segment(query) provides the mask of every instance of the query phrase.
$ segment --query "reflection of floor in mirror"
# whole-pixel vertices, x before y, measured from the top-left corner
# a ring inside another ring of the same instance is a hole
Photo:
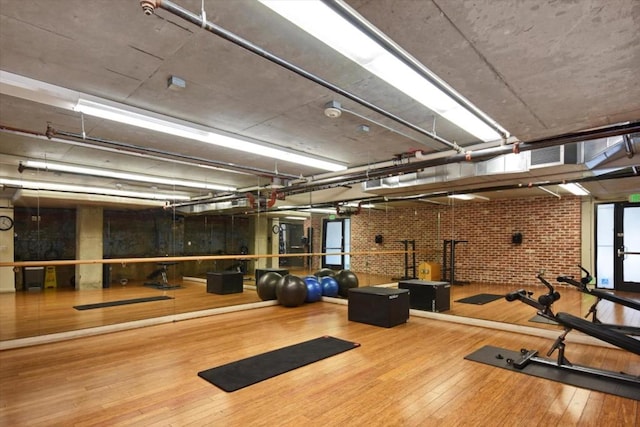
[[[180,289],[164,290],[151,288],[140,282],[130,282],[125,285],[112,284],[110,288],[76,291],[66,288],[0,294],[0,340],[6,340],[74,330],[197,311],[260,302],[255,289],[255,280],[252,275],[246,275],[244,280],[245,289],[243,293],[221,295],[206,293],[206,280],[195,281],[171,279],[170,284],[181,285]],[[510,303],[503,299],[480,305],[457,303],[456,300],[482,293],[503,294],[521,288],[532,291],[536,297],[545,291],[544,286],[529,286],[470,284],[466,285],[455,285],[451,287],[451,309],[444,313],[455,315],[553,329],[558,327],[529,321],[535,314],[534,309],[517,301]],[[569,287],[557,287],[562,297],[554,305],[555,311],[563,311],[582,317],[588,312],[593,302],[593,298]],[[640,325],[640,312],[602,300],[598,307],[598,317],[602,322],[632,325]],[[167,300],[82,311],[74,310],[74,305],[142,298],[157,295],[167,295],[173,298]],[[358,274],[359,286],[396,285],[388,276]],[[310,273],[306,271],[292,271],[292,274],[303,276]],[[637,294],[620,293],[630,298],[640,298]]]

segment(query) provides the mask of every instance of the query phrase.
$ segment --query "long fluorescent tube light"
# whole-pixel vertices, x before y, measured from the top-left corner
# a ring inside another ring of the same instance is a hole
[[[334,172],[345,170],[346,166],[336,163],[256,143],[221,133],[213,132],[207,128],[200,128],[190,124],[184,124],[160,115],[132,107],[121,105],[109,105],[103,102],[98,102],[86,99],[80,97],[74,110],[89,115],[167,134],[254,154]]]
[[[303,212],[317,213],[324,214],[334,214],[336,213],[336,209],[322,208],[311,208],[307,209],[300,210]]]
[[[190,200],[190,196],[161,193],[151,193],[141,192],[95,187],[61,184],[33,181],[17,180],[0,178],[0,185],[6,185],[12,187],[16,187],[35,190],[42,190],[59,191],[75,193],[109,195],[142,199],[161,200]]]
[[[355,203],[349,202],[351,203],[346,203],[345,206],[352,207],[358,207],[366,209],[371,209],[375,208],[375,205],[370,203],[362,204]]]
[[[453,195],[448,195],[447,197],[460,200],[472,200],[476,199],[485,200],[490,200],[488,197],[482,196],[475,194],[451,194]]]
[[[105,177],[133,181],[164,185],[211,190],[225,191],[232,192],[236,191],[236,187],[208,183],[204,182],[190,181],[175,179],[170,179],[147,175],[142,175],[95,168],[92,168],[41,161],[27,160],[22,163],[25,167],[53,171],[65,172],[77,174]]]
[[[559,186],[565,190],[577,196],[586,196],[590,195],[589,191],[587,190],[579,184],[575,183],[568,183],[566,184],[560,184]]]
[[[473,200],[474,198],[474,196],[469,194],[455,194],[451,195],[448,195],[449,198],[461,200]]]
[[[259,0],[261,3],[340,53],[435,112],[484,142],[502,139],[502,135],[405,63],[344,18],[321,0],[293,1],[267,0]],[[509,133],[504,130],[505,136]]]

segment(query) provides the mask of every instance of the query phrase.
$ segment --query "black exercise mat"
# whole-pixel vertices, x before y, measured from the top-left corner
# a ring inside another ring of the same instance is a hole
[[[199,372],[198,376],[227,392],[231,392],[329,357],[357,347],[360,344],[328,336],[325,336],[286,347]]]
[[[75,310],[86,310],[100,308],[132,304],[146,302],[173,299],[172,297],[166,296],[155,296],[151,297],[121,300],[90,304],[74,306]]]
[[[516,368],[506,363],[508,358],[516,360],[521,357],[520,352],[491,346],[485,346],[466,356],[465,359],[525,374],[563,383],[569,385],[615,395],[636,400],[640,400],[640,388],[636,385],[627,383],[623,381],[589,374],[565,370],[551,366],[534,363],[530,363],[521,369]]]
[[[529,318],[529,322],[540,323],[554,325],[558,325],[558,323],[552,320],[536,314],[535,316],[530,319]]]
[[[504,298],[504,295],[488,294],[480,294],[465,298],[459,300],[455,300],[455,302],[465,303],[470,304],[482,305],[499,299]]]
[[[165,285],[153,283],[144,283],[144,286],[160,290],[167,290],[180,289],[183,287],[180,285]]]

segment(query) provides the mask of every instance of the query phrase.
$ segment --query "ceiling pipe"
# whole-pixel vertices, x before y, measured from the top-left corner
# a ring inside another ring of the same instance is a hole
[[[627,159],[628,158],[630,159],[633,158],[635,154],[633,145],[631,139],[631,135],[627,134],[623,136],[623,140],[625,147]]]
[[[582,183],[630,178],[636,178],[639,174],[638,167],[635,166],[596,177],[594,176],[573,179],[569,181],[565,180],[530,182],[526,182],[514,184],[495,185],[480,187],[476,187],[465,190],[458,189],[454,191],[438,191],[426,194],[424,193],[416,195],[406,196],[381,196],[366,198],[358,198],[342,200],[341,203],[374,204],[414,201],[442,197],[446,197],[455,194],[465,194],[489,192],[532,188],[541,189],[552,194],[557,197],[560,196],[546,190],[544,187],[569,183],[569,182]],[[226,196],[214,197],[206,201],[208,203],[213,203],[238,199],[246,197],[247,196]],[[190,206],[203,203],[201,202],[188,201],[190,202],[178,202],[168,205],[169,208],[177,208]],[[325,202],[313,204],[313,208],[336,208],[336,202]],[[291,207],[286,210],[309,210],[309,206],[301,206],[297,207]]]
[[[269,177],[285,177],[291,179],[299,179],[298,175],[275,174],[274,172],[237,165],[233,165],[235,169],[225,166],[224,162],[213,161],[208,159],[198,158],[175,153],[157,150],[153,150],[146,147],[132,146],[135,151],[126,150],[125,148],[114,148],[125,144],[100,138],[90,137],[83,138],[81,134],[76,134],[68,132],[49,132],[45,134],[41,133],[3,126],[0,126],[0,132],[40,139],[46,139],[52,141],[76,146],[87,147],[98,150],[134,156],[184,165],[208,167],[234,173],[248,175],[263,175]],[[73,139],[60,138],[52,135],[62,135]],[[97,145],[90,142],[98,142],[106,145]]]
[[[61,136],[78,140],[83,145],[87,145],[96,148],[103,147],[92,143],[97,143],[109,147],[116,152],[128,154],[138,155],[142,152],[146,157],[168,161],[179,160],[183,163],[191,165],[205,165],[231,172],[261,176],[271,178],[278,177],[290,179],[296,179],[300,176],[287,174],[282,174],[267,170],[225,162],[186,155],[174,152],[170,152],[101,138],[93,137],[81,134],[57,130],[48,124],[45,136],[51,140],[54,136]]]
[[[318,177],[305,182],[294,184],[280,189],[279,193],[287,196],[332,188],[359,183],[373,179],[391,176],[402,173],[411,173],[425,168],[460,162],[486,160],[501,155],[528,151],[571,143],[621,135],[640,131],[640,121],[620,124],[607,127],[566,134],[532,141],[482,149],[466,153],[455,154],[450,156],[406,163],[392,166],[375,167],[375,165],[365,169],[343,171],[339,176],[333,174],[327,177]],[[505,190],[523,187],[509,185],[475,189],[468,192]],[[574,180],[570,182],[585,182],[599,180],[602,176]],[[191,202],[177,203],[176,206],[185,206],[195,204]],[[553,185],[546,182],[535,186]],[[433,197],[443,196],[443,193],[436,193]],[[617,179],[625,176],[612,177]],[[218,201],[214,197],[211,201]],[[534,186],[530,182],[528,186]],[[427,197],[423,195],[419,197]]]
[[[592,176],[567,180],[546,181],[499,185],[495,185],[480,187],[476,187],[467,190],[443,191],[439,191],[427,194],[423,194],[407,196],[380,196],[362,199],[358,198],[347,200],[343,200],[342,203],[357,203],[376,204],[409,201],[417,201],[421,199],[426,199],[449,196],[455,194],[467,194],[488,192],[514,190],[527,188],[536,189],[540,189],[549,193],[556,197],[560,197],[559,195],[549,191],[545,187],[569,183],[583,183],[631,178],[638,176],[637,166],[628,168],[598,177]],[[313,205],[318,208],[329,207],[333,207],[335,202],[327,202]]]
[[[281,58],[245,39],[217,25],[207,21],[205,17],[200,16],[168,0],[140,0],[140,4],[146,16],[154,14],[156,8],[161,8],[212,33],[276,64],[332,91],[386,117],[436,141],[458,152],[463,152],[461,147],[419,127],[394,114],[387,111],[352,93],[309,72],[304,69]]]
[[[640,121],[615,125],[607,127],[560,135],[552,137],[494,147],[454,154],[446,157],[415,161],[393,166],[375,167],[363,171],[352,173],[345,171],[341,174],[341,179],[337,181],[335,177],[327,178],[319,178],[314,181],[288,187],[281,190],[289,195],[316,190],[315,187],[324,188],[328,185],[346,185],[403,173],[409,173],[430,167],[454,163],[488,160],[497,156],[506,154],[517,153],[594,139],[608,137],[637,132],[640,130]]]

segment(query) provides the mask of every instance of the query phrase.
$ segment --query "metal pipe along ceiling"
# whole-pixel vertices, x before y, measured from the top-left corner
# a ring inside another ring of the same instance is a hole
[[[601,138],[611,137],[640,131],[640,121],[584,131],[521,143],[483,149],[468,153],[455,154],[447,157],[411,162],[393,166],[373,167],[367,170],[345,171],[338,176],[318,177],[303,183],[294,184],[283,188],[277,191],[283,195],[292,195],[332,188],[359,183],[378,178],[392,176],[401,173],[409,173],[430,167],[462,162],[486,160],[501,155],[529,151],[571,143]],[[498,189],[505,189],[520,188],[516,185],[507,185],[505,186],[494,186],[474,189],[473,191],[490,191]],[[178,203],[171,206],[182,206],[219,201],[216,197],[196,203],[192,202]],[[586,182],[599,180],[595,177],[572,180],[576,182]],[[417,199],[446,194],[446,192],[437,194],[416,196]],[[612,175],[611,180],[631,176],[626,174],[620,175]],[[547,183],[543,185],[551,185]]]
[[[488,148],[466,153],[460,153],[442,158],[410,162],[398,165],[381,167],[352,173],[348,171],[342,173],[339,180],[334,177],[316,179],[311,182],[285,188],[284,193],[293,194],[311,191],[329,186],[339,186],[347,184],[352,184],[378,178],[392,176],[397,174],[414,172],[425,168],[460,162],[487,160],[500,155],[529,151],[576,142],[621,135],[640,131],[640,122],[633,122],[608,127],[562,135],[533,141]]]
[[[299,179],[298,175],[283,174],[268,170],[198,157],[184,155],[179,153],[166,151],[119,142],[70,132],[56,130],[48,125],[46,136],[50,139],[55,136],[61,136],[73,139],[97,149],[109,147],[123,153],[142,156],[165,161],[174,161],[180,163],[202,165],[210,166],[216,168],[225,169],[230,172],[261,176],[272,178]]]
[[[149,15],[153,14],[155,9],[159,7],[235,44],[280,66],[320,85],[361,105],[436,141],[458,152],[463,151],[458,145],[405,120],[400,117],[381,108],[360,97],[337,86],[279,57],[243,38],[206,20],[190,11],[183,8],[168,0],[140,0],[140,4],[145,14]]]

